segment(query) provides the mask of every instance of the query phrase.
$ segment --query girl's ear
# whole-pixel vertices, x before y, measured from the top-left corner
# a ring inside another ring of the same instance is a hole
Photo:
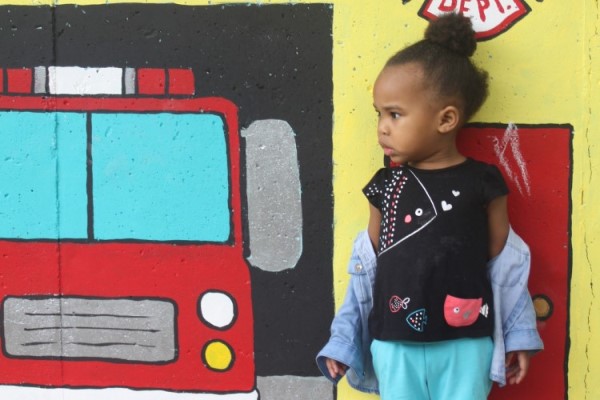
[[[460,113],[457,107],[452,105],[448,105],[441,110],[438,115],[439,116],[438,123],[438,131],[443,134],[446,134],[455,130],[459,126],[460,120]]]

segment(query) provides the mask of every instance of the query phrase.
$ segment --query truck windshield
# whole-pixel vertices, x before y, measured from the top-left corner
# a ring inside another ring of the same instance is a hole
[[[3,162],[3,170],[0,176],[0,238],[34,239],[66,239],[224,242],[230,238],[231,224],[227,136],[222,116],[213,114],[169,113],[62,112],[0,111],[0,158]]]

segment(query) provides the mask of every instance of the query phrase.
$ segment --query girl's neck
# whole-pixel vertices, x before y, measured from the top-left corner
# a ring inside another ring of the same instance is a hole
[[[459,152],[455,145],[441,149],[440,151],[439,151],[432,154],[428,157],[422,160],[414,161],[409,161],[407,164],[412,167],[419,169],[430,170],[447,168],[463,163],[467,158]]]

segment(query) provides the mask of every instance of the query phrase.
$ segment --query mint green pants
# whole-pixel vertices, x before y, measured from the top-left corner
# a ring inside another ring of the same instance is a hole
[[[375,371],[379,383],[382,400],[486,400],[493,385],[489,377],[493,348],[491,337],[469,338],[428,343],[399,341],[382,341],[374,340],[371,346]]]

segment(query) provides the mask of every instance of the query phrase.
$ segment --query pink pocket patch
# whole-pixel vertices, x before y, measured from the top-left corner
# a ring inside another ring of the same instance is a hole
[[[453,327],[462,327],[474,324],[478,317],[482,306],[482,298],[474,299],[461,299],[447,294],[445,301],[444,308],[444,314],[446,322]]]

